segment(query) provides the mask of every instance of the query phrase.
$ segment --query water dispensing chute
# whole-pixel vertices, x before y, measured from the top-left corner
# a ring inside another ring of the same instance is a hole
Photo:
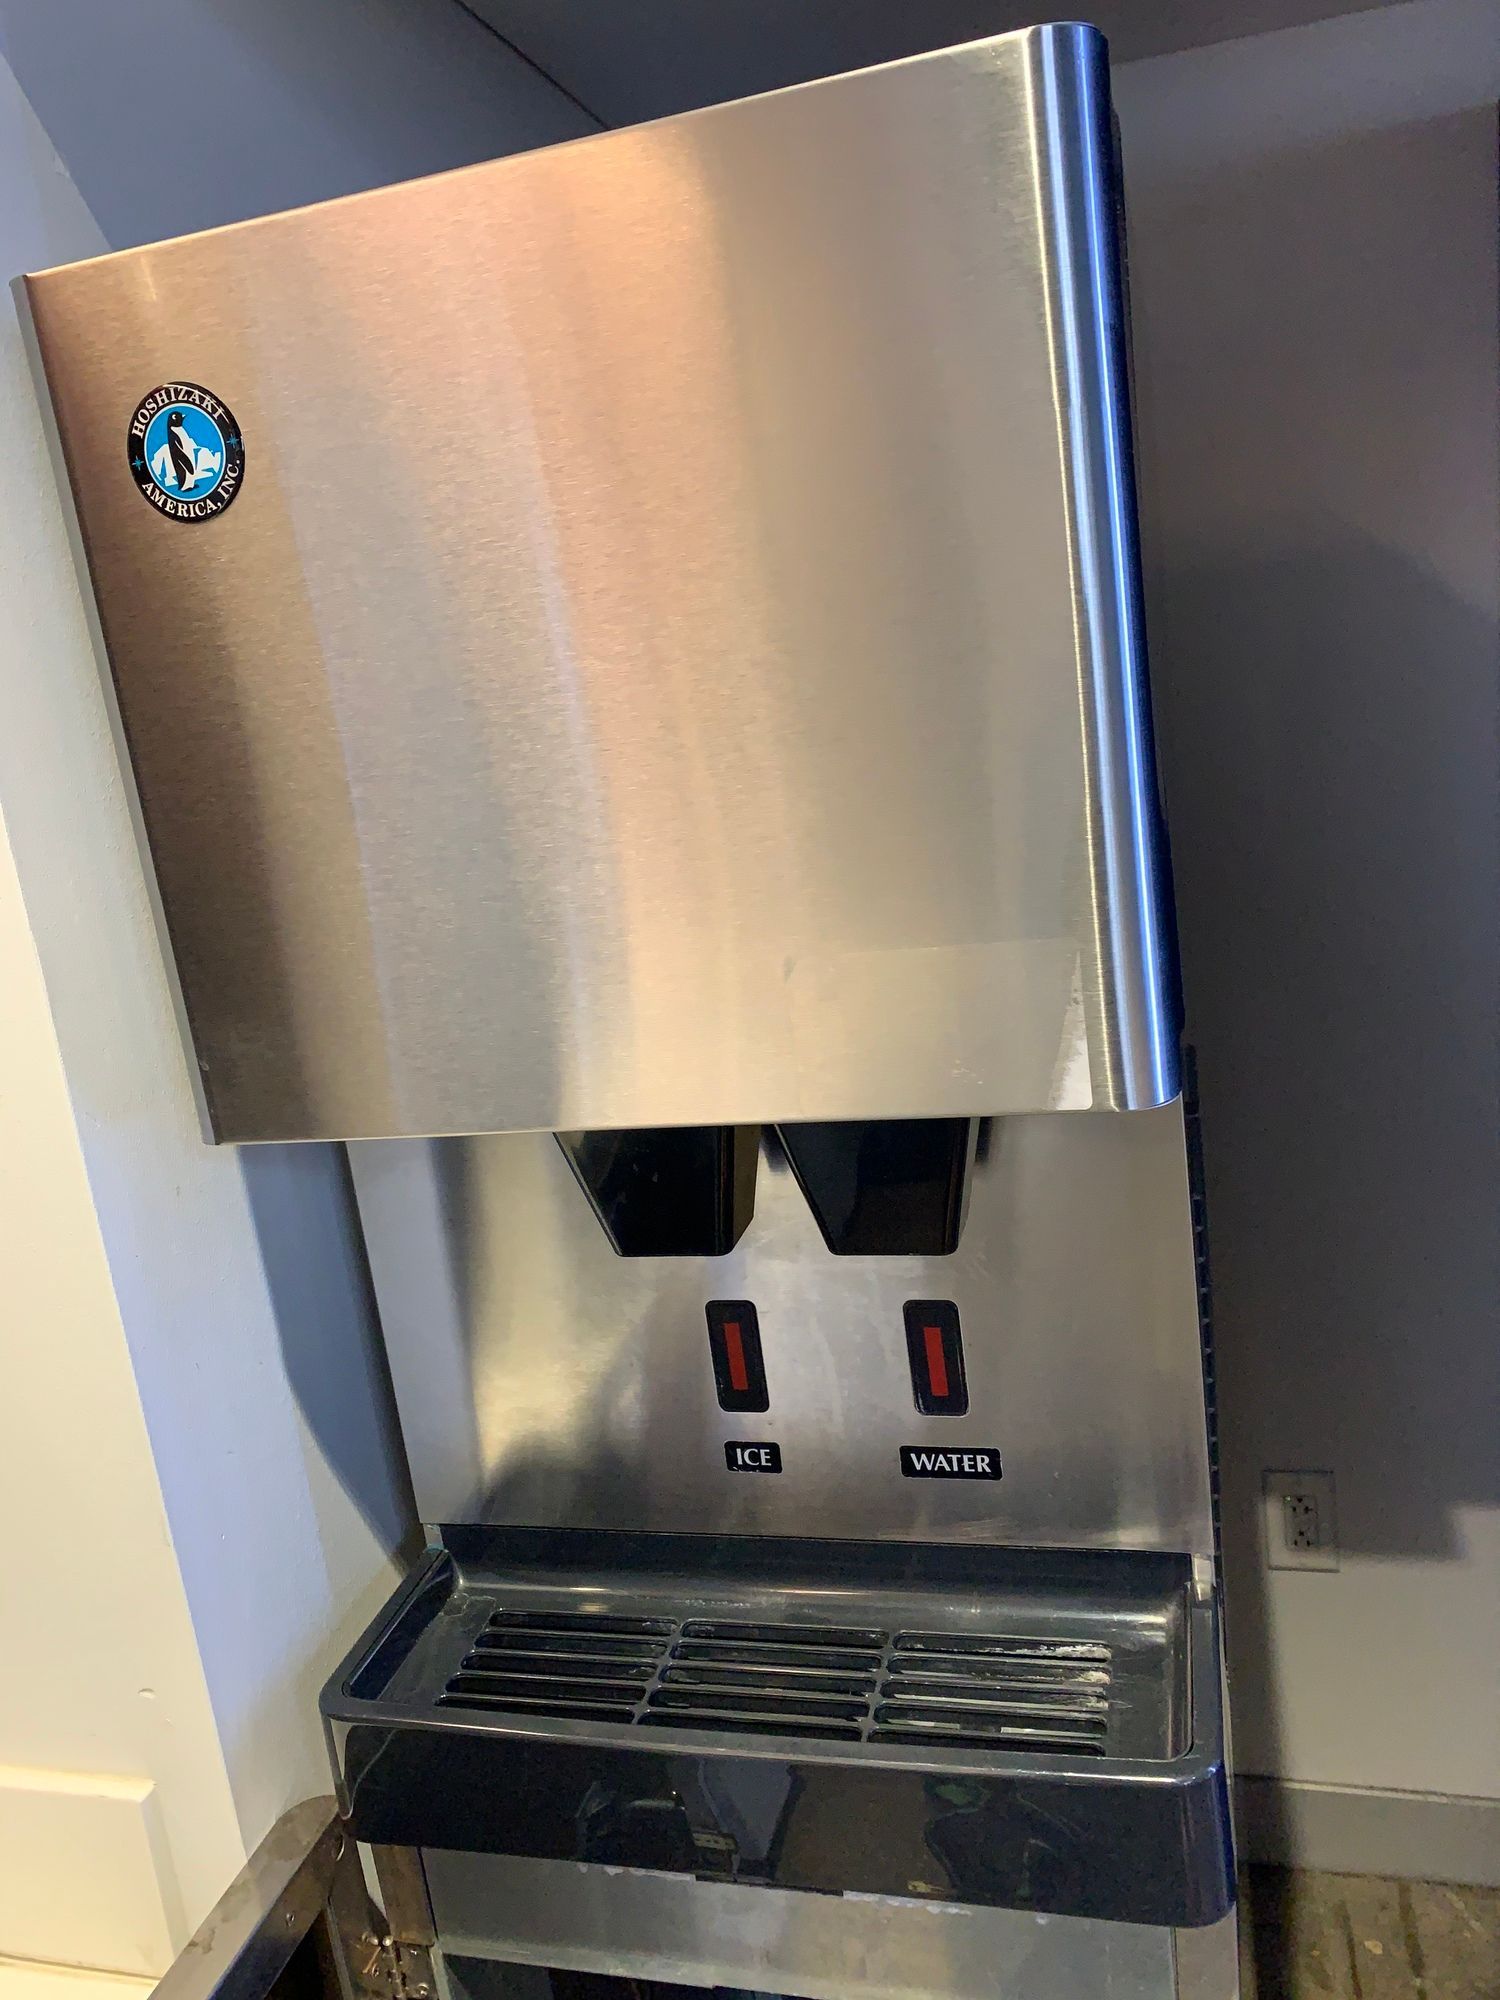
[[[789,1124],[777,1127],[777,1136],[829,1250],[837,1256],[944,1256],[956,1250],[961,1235],[980,1120],[950,1119],[853,1121]]]

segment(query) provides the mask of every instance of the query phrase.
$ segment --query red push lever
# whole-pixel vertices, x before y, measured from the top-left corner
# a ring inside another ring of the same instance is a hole
[[[949,1381],[942,1329],[935,1324],[926,1324],[923,1328],[928,1379],[931,1395],[937,1400],[946,1402],[950,1393]]]
[[[733,1320],[726,1320],[723,1325],[727,1364],[731,1388],[737,1393],[746,1393],[750,1386],[740,1322]]]

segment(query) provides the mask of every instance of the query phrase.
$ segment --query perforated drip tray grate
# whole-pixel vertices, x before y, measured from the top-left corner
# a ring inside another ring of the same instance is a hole
[[[583,1861],[826,1890],[925,1896],[1159,1922],[1202,1923],[1228,1905],[1229,1858],[1214,1605],[1193,1595],[1189,1563],[1175,1557],[473,1529],[451,1529],[323,1695],[356,1835],[370,1841]]]
[[[874,1627],[611,1615],[550,1611],[494,1611],[438,1700],[445,1707],[681,1729],[973,1748],[1048,1749],[1092,1757],[1104,1753],[1109,1720],[1112,1650],[1103,1644],[982,1632],[890,1632]]]

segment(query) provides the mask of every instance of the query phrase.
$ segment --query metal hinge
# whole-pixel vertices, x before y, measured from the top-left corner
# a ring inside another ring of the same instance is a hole
[[[365,1930],[345,1947],[349,1970],[358,1994],[370,1996],[370,2000],[432,2000],[434,1989],[430,1948],[374,1930]]]
[[[432,1954],[436,1939],[420,1855],[413,1849],[377,1847],[370,1850],[383,1909],[371,1898],[353,1842],[349,1844],[348,1860],[333,1888],[331,1907],[352,2000],[435,2000]]]

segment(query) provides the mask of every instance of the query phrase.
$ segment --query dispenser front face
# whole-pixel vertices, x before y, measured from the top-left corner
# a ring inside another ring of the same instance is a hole
[[[883,1125],[839,1197],[820,1183],[832,1221],[863,1216],[852,1254],[833,1252],[780,1132],[767,1129],[753,1188],[739,1165],[741,1235],[723,1254],[701,1255],[699,1217],[735,1169],[705,1141],[698,1152],[704,1199],[684,1204],[667,1174],[663,1220],[685,1231],[677,1255],[651,1222],[622,1252],[573,1162],[548,1134],[354,1145],[350,1155],[419,1509],[425,1520],[529,1527],[989,1542],[1015,1546],[1176,1551],[1208,1558],[1213,1548],[1197,1285],[1181,1109],[984,1122],[956,1146],[964,1187],[951,1250],[930,1244],[935,1200],[948,1192],[951,1157],[926,1126]]]
[[[323,1702],[358,1837],[422,1849],[438,1935],[463,1954],[585,1967],[603,1926],[612,1970],[674,1978],[689,1961],[736,1991],[979,2000],[1002,1965],[1018,2000],[1118,1990],[1138,2000],[1185,2000],[1166,1932],[1200,1926],[1212,1939],[1215,2000],[1233,1995],[1233,1898],[1199,1278],[1181,1106],[1147,1112],[763,1129],[756,1161],[745,1130],[540,1134],[353,1145],[354,1178],[419,1509],[433,1525],[425,1564],[329,1684]],[[905,1946],[872,1916],[928,1903],[922,1970],[892,1985]],[[1082,1957],[1064,1968],[1029,1924],[1056,1921]]]
[[[1089,30],[1032,32],[42,275],[25,288],[75,499],[214,1136],[232,1140],[843,1120],[1152,1106],[1176,1089],[1140,640],[1103,54]]]

